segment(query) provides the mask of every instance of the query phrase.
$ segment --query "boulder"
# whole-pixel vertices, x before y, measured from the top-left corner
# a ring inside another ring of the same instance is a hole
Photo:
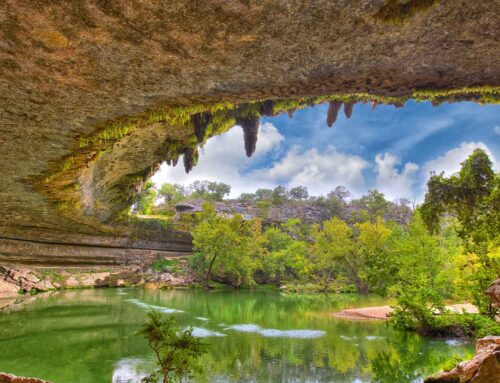
[[[478,340],[477,339],[475,354],[471,360],[459,363],[456,367],[449,371],[440,372],[426,379],[424,383],[491,383],[500,381],[500,336],[489,336]]]
[[[144,283],[143,270],[139,267],[133,267],[128,269],[120,271],[116,273],[111,273],[103,279],[99,279],[95,280],[95,287],[124,287],[142,284]]]
[[[485,291],[485,294],[489,295],[491,297],[493,304],[494,307],[496,307],[500,308],[500,278],[499,278],[494,282],[493,282],[489,288]]]

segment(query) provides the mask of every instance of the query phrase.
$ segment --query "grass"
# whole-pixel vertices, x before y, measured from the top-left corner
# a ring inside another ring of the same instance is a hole
[[[154,261],[152,265],[153,270],[158,272],[164,270],[164,269],[168,269],[169,271],[177,266],[179,260],[175,259],[166,259],[162,258]]]

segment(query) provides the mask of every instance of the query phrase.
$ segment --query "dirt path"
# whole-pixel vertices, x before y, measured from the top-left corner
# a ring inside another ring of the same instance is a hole
[[[388,319],[388,315],[394,310],[389,306],[378,306],[374,307],[356,308],[350,309],[346,309],[332,314],[338,318],[352,320],[384,320]],[[467,313],[477,313],[478,311],[476,307],[469,303],[462,304],[455,304],[446,306],[447,309],[454,312],[461,313],[463,310]]]

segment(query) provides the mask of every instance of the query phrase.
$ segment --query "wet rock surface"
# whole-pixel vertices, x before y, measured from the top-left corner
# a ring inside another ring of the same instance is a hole
[[[51,382],[46,381],[34,378],[17,377],[17,376],[10,374],[0,373],[0,383],[51,383]]]
[[[424,383],[491,383],[500,381],[500,336],[489,336],[478,340],[477,339],[475,354],[472,360],[459,363],[456,367],[449,371],[438,373],[426,379]]]
[[[493,282],[492,284],[485,292],[487,295],[491,297],[493,306],[495,307],[499,307],[500,309],[500,278]]]

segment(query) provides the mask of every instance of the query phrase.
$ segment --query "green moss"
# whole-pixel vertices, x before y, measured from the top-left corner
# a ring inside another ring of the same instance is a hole
[[[118,141],[138,130],[154,123],[161,123],[171,132],[194,132],[195,124],[202,121],[204,125],[199,127],[198,134],[187,134],[181,139],[167,141],[163,149],[163,159],[170,163],[175,162],[184,154],[192,154],[192,163],[195,163],[198,146],[203,146],[209,138],[226,132],[239,121],[250,118],[259,118],[263,116],[272,116],[301,109],[330,101],[345,103],[373,102],[379,104],[402,105],[411,99],[419,102],[430,101],[434,104],[469,100],[473,102],[498,104],[500,100],[500,87],[483,86],[448,90],[416,89],[407,95],[398,97],[377,95],[366,93],[338,94],[288,99],[260,100],[237,104],[225,101],[210,104],[194,103],[189,105],[161,106],[136,116],[127,116],[102,125],[92,134],[80,138],[78,148],[71,154],[53,165],[52,171],[36,181],[36,186],[53,200],[59,210],[72,214],[80,208],[78,183],[67,180],[76,180],[84,167],[88,167],[90,162],[97,160]],[[146,180],[151,174],[152,166],[143,171],[124,176],[112,186],[115,190],[115,199],[111,202],[127,206],[115,215],[123,221],[128,219],[128,205],[132,203],[138,190],[137,185]]]
[[[439,2],[439,0],[387,0],[383,6],[378,10],[374,17],[384,22],[396,24],[401,24],[415,15],[420,12],[427,10],[435,4]]]

